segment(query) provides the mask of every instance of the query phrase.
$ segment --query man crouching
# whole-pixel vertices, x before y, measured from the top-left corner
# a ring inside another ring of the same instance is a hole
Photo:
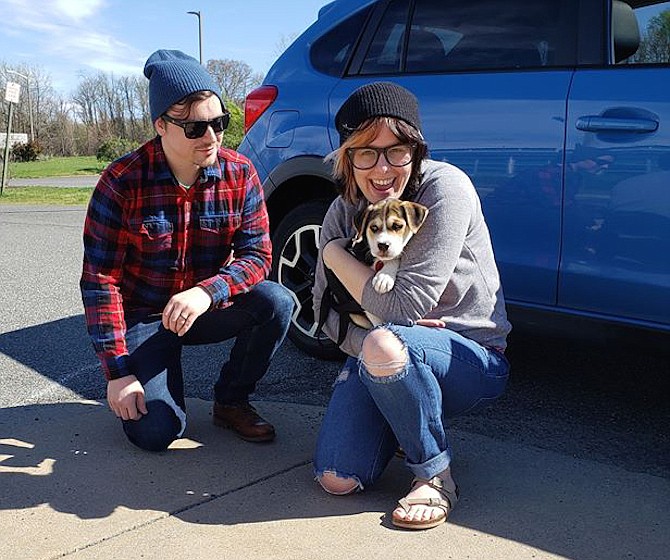
[[[162,451],[183,434],[186,424],[181,355],[183,345],[209,344],[235,338],[235,343],[215,385],[213,417],[216,425],[232,429],[241,438],[258,443],[274,440],[274,426],[260,417],[249,403],[249,397],[269,367],[270,361],[285,337],[294,303],[286,288],[266,280],[272,262],[267,211],[255,168],[247,158],[220,145],[229,120],[217,83],[196,60],[179,51],[158,50],[148,58],[143,72],[149,80],[150,110],[157,137],[114,162],[103,172],[89,203],[84,231],[84,263],[80,282],[88,330],[108,381],[107,400],[130,441],[145,450]]]

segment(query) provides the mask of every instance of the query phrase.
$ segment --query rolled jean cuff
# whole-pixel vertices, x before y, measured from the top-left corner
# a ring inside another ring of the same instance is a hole
[[[449,448],[436,456],[421,464],[414,464],[407,462],[407,466],[411,470],[415,477],[430,479],[449,468],[451,460],[451,454]]]

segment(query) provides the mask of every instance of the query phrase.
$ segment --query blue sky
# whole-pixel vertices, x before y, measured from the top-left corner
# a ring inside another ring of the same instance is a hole
[[[145,60],[154,51],[161,48],[178,49],[199,58],[198,18],[187,11],[200,11],[203,25],[203,60],[224,58],[244,61],[256,71],[265,74],[278,54],[280,45],[303,31],[316,20],[318,11],[329,0],[11,0],[0,0],[0,61],[14,67],[21,65],[40,68],[51,77],[52,87],[66,96],[75,89],[82,73],[94,74],[100,71],[122,75],[141,74]]]
[[[226,58],[245,61],[257,72],[265,74],[287,40],[300,33],[316,20],[318,10],[330,0],[0,0],[0,61],[14,67],[22,65],[40,68],[51,77],[52,87],[66,96],[75,89],[82,74],[93,74],[99,71],[112,73],[117,76],[136,74],[140,75],[146,58],[158,48],[180,49],[198,59],[198,18],[187,11],[201,11],[203,27],[203,56],[205,60]],[[661,8],[653,7],[638,11],[643,26]]]

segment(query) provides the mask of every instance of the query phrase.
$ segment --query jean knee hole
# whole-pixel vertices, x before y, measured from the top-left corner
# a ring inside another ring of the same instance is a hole
[[[399,338],[397,334],[387,329],[383,331],[389,334],[393,340],[383,341],[390,346],[379,351],[379,356],[369,356],[370,353],[376,354],[377,348],[370,349],[366,352],[361,351],[360,362],[372,378],[379,378],[396,377],[402,375],[407,368],[409,361],[409,355],[408,350],[403,340]],[[375,340],[374,344],[379,346],[380,342]],[[364,353],[368,355],[365,358]]]
[[[356,477],[345,477],[337,475],[337,473],[333,471],[324,471],[322,474],[317,476],[316,479],[324,490],[331,495],[346,495],[354,493],[363,487],[361,485]]]

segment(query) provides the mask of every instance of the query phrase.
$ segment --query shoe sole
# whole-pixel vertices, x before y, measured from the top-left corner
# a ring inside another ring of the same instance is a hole
[[[408,530],[421,530],[433,528],[443,524],[447,521],[447,515],[433,520],[423,522],[421,521],[406,521],[392,518],[392,523],[395,527]]]
[[[270,442],[274,440],[276,436],[274,433],[269,435],[263,436],[249,437],[251,436],[245,436],[237,431],[232,425],[222,420],[215,416],[213,416],[213,424],[218,427],[231,430],[236,436],[243,440],[248,442],[259,443],[266,443]]]

